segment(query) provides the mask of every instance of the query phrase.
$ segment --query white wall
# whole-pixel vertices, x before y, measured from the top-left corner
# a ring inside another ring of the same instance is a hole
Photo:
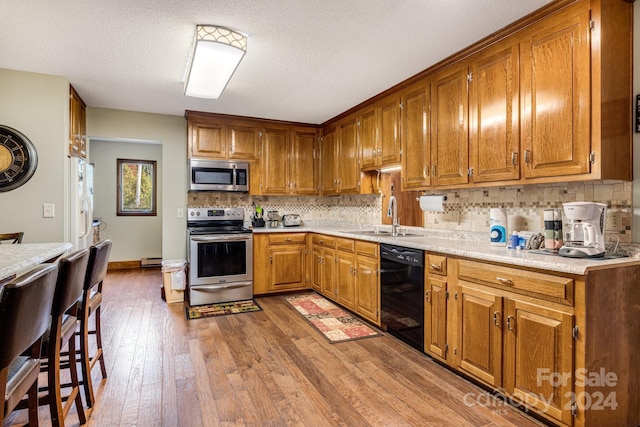
[[[174,116],[95,108],[88,107],[87,112],[87,132],[90,143],[90,158],[93,158],[91,139],[112,140],[131,140],[154,141],[161,144],[163,161],[161,186],[162,190],[161,204],[158,208],[162,215],[162,251],[161,256],[165,259],[184,259],[186,255],[186,218],[177,218],[177,209],[186,209],[187,169],[187,140],[186,119],[181,116]],[[154,254],[146,254],[142,256],[151,256]]]
[[[158,144],[131,143],[114,141],[103,141],[91,140],[90,162],[95,164],[94,175],[94,218],[99,217],[107,227],[99,234],[101,239],[112,239],[113,245],[110,257],[111,261],[124,261],[139,260],[145,257],[162,257],[162,172],[163,168],[162,159],[162,146]],[[117,216],[117,162],[119,158],[124,159],[145,160],[156,161],[157,185],[157,216]]]
[[[19,130],[34,144],[38,155],[38,165],[34,175],[26,184],[12,191],[0,193],[0,232],[25,231],[24,242],[55,242],[68,241],[67,210],[67,201],[68,163],[65,158],[68,150],[69,106],[69,82],[63,77],[0,69],[0,123]],[[55,218],[42,218],[43,203],[53,203],[55,207]]]

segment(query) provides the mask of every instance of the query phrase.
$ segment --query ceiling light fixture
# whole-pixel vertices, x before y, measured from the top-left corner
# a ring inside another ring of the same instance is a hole
[[[223,27],[208,25],[196,25],[195,41],[188,69],[185,87],[185,96],[214,99],[219,98],[246,52],[247,44],[246,36]]]

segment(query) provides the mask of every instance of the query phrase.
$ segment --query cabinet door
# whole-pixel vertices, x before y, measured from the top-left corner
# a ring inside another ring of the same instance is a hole
[[[305,245],[272,245],[270,249],[270,257],[271,271],[270,291],[275,291],[297,289],[303,289],[307,287],[305,279],[305,255],[306,257]]]
[[[335,300],[337,296],[336,293],[336,257],[335,250],[323,248],[322,253],[322,270],[321,277],[322,285],[321,283],[322,294],[331,299]]]
[[[340,193],[351,193],[349,194],[359,193],[360,168],[358,164],[357,135],[357,123],[355,118],[346,122],[341,123],[339,130],[339,148],[337,161],[339,172],[339,189]]]
[[[447,328],[447,300],[446,295],[447,287],[446,278],[432,275],[428,275],[425,282],[425,325],[424,329],[425,337],[424,348],[426,352],[433,356],[442,360],[446,360]]]
[[[377,121],[377,109],[373,108],[363,113],[360,117],[358,123],[358,140],[360,160],[360,166],[361,170],[366,170],[375,169],[376,163],[378,142]]]
[[[338,159],[336,154],[337,150],[337,129],[333,128],[325,131],[322,142],[321,173],[321,191],[323,195],[334,195],[338,194],[337,189],[337,178],[338,172],[337,167]]]
[[[337,268],[336,272],[337,282],[337,302],[342,305],[350,309],[355,309],[355,281],[354,258],[353,254],[340,251],[336,251]]]
[[[259,146],[259,129],[256,127],[240,126],[232,124],[228,124],[228,142],[229,140],[228,155],[228,159],[235,159],[252,160],[256,159]]]
[[[399,99],[395,97],[382,102],[380,109],[380,132],[379,145],[377,153],[378,157],[377,164],[380,166],[385,165],[398,164],[400,160],[400,103]]]
[[[573,364],[573,341],[572,337],[573,319],[572,315],[543,307],[519,301],[505,300],[505,319],[504,383],[506,391],[517,400],[541,410],[548,415],[570,426],[572,418],[570,409],[571,403],[571,395],[574,375]]]
[[[522,114],[524,161],[524,177],[528,178],[582,174],[590,172],[590,116],[591,110],[590,87],[590,46],[589,11],[570,18],[564,14],[558,14],[536,28],[536,34],[523,41],[521,50],[522,72]]]
[[[314,290],[318,292],[322,292],[322,249],[318,246],[314,245],[312,251],[311,270],[311,285]]]
[[[430,186],[430,142],[429,117],[430,87],[426,85],[410,91],[402,97],[402,153],[402,190],[423,188]]]
[[[454,69],[448,69],[437,75],[431,91],[432,101],[431,148],[432,181],[433,185],[452,185],[468,183],[468,88],[467,83],[468,71],[466,66],[460,66]]]
[[[472,78],[470,84],[470,130],[469,128],[471,166],[473,170],[472,178],[473,182],[484,182],[513,180],[520,179],[519,150],[520,129],[519,124],[519,51],[516,44],[490,56],[483,54],[472,62]]]
[[[461,284],[458,291],[459,346],[460,352],[460,369],[491,386],[498,387],[502,386],[502,297],[496,294]]]
[[[269,261],[269,251],[264,249],[269,247],[268,235],[264,234],[255,234],[253,237],[253,266],[254,270],[253,291],[254,294],[264,294],[269,292],[270,286],[270,273],[271,265]]]
[[[356,290],[355,311],[360,315],[375,324],[380,325],[379,311],[380,301],[379,266],[379,260],[363,256],[356,256],[355,261]]]
[[[221,123],[201,123],[196,122],[190,123],[191,131],[191,157],[198,157],[222,159],[226,158],[226,147],[225,143],[226,137],[226,125]]]
[[[280,129],[262,129],[262,146],[261,189],[261,194],[288,194],[289,190],[289,157],[287,152],[289,145],[289,131]]]
[[[299,195],[314,195],[318,194],[318,165],[316,153],[317,153],[317,133],[314,131],[293,131],[291,135],[290,171],[291,193]]]

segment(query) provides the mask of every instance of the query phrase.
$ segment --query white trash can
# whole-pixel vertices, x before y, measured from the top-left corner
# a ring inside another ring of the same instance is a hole
[[[161,270],[163,278],[162,285],[162,297],[168,303],[184,302],[184,292],[186,285],[186,267],[187,261],[183,259],[179,259],[177,260],[163,260],[161,263]]]

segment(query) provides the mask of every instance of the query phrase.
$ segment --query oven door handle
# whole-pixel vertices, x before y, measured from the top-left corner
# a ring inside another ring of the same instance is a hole
[[[241,235],[225,236],[223,235],[199,237],[191,236],[191,240],[195,242],[209,242],[232,241],[247,241],[252,239],[252,234],[248,234],[246,235]]]
[[[221,286],[215,285],[195,285],[191,287],[191,289],[201,291],[213,291],[224,290],[235,289],[249,286],[253,286],[251,282],[245,282],[243,283],[238,283],[225,285]]]

